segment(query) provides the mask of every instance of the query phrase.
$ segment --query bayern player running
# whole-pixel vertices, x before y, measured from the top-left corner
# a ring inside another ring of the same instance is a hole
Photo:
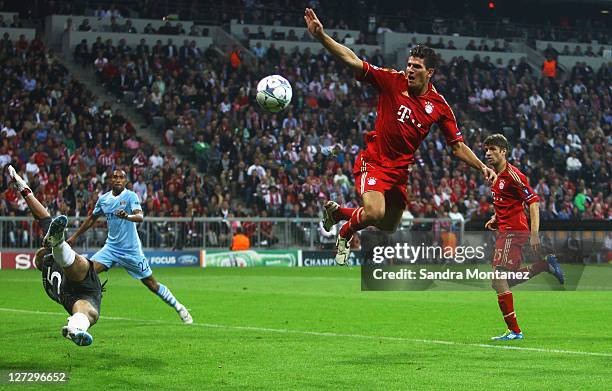
[[[363,201],[363,208],[343,208],[333,201],[328,201],[325,205],[324,229],[328,230],[339,221],[347,220],[340,230],[337,240],[337,252],[335,260],[338,265],[346,265],[350,252],[350,242],[354,233],[372,225],[383,231],[395,231],[400,223],[404,211],[408,203],[407,187],[410,167],[414,162],[414,152],[423,141],[434,123],[440,127],[455,156],[483,173],[486,179],[491,182],[496,178],[495,173],[478,159],[469,147],[465,145],[452,110],[442,95],[438,93],[430,82],[436,67],[437,57],[433,49],[419,44],[411,52],[404,72],[379,68],[359,59],[353,51],[335,41],[323,31],[323,27],[312,9],[306,8],[304,18],[309,31],[331,53],[354,70],[357,80],[369,82],[379,91],[379,97],[375,130],[366,135],[367,148],[357,156],[353,171],[357,190]]]
[[[518,325],[513,304],[513,297],[510,287],[528,280],[544,271],[551,273],[563,284],[564,280],[563,273],[554,255],[548,255],[544,259],[526,267],[521,267],[522,254],[521,250],[528,240],[535,253],[539,254],[540,249],[539,230],[539,199],[530,186],[525,175],[506,161],[506,155],[509,149],[508,141],[502,134],[495,134],[486,138],[484,142],[487,163],[493,166],[498,176],[491,188],[495,213],[491,219],[485,224],[485,228],[498,231],[494,256],[492,265],[494,270],[518,272],[527,277],[522,279],[496,279],[492,280],[492,287],[497,291],[499,308],[509,329],[503,334],[491,339],[496,340],[507,340],[522,339],[523,335]],[[531,231],[524,210],[526,204],[529,208]]]

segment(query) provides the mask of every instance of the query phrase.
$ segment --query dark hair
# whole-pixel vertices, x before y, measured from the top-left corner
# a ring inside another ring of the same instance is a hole
[[[418,44],[410,50],[410,56],[424,59],[424,63],[426,68],[437,68],[438,59],[437,55],[433,49],[429,47],[422,44]]]
[[[507,151],[509,150],[509,144],[506,138],[506,137],[501,134],[495,134],[488,136],[484,141],[484,145],[486,146],[487,145],[496,146]]]

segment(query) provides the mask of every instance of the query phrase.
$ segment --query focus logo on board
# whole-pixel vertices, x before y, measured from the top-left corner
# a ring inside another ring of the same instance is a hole
[[[174,265],[177,263],[176,258],[177,257],[171,256],[151,256],[148,262],[152,265]]]
[[[183,255],[178,257],[178,264],[181,265],[194,265],[199,263],[199,259],[194,255]]]

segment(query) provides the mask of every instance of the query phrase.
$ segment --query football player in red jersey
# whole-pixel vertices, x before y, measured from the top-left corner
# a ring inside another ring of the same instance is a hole
[[[372,225],[384,231],[396,231],[408,202],[407,189],[410,167],[414,162],[414,153],[425,138],[434,122],[440,127],[454,155],[476,169],[480,170],[488,181],[495,180],[496,174],[478,159],[471,149],[465,145],[453,112],[442,95],[438,93],[430,82],[436,66],[437,56],[431,48],[421,45],[412,49],[405,71],[382,69],[358,58],[352,50],[334,40],[325,33],[322,25],[312,9],[306,8],[304,18],[309,31],[325,48],[342,62],[354,70],[357,80],[365,81],[373,85],[379,93],[375,130],[366,135],[367,148],[359,153],[354,166],[354,172],[356,188],[363,201],[363,208],[344,208],[330,200],[325,205],[324,229],[328,230],[339,221],[346,220],[338,235],[336,261],[340,265],[345,265],[350,252],[349,247],[354,233]]]
[[[530,186],[525,175],[506,160],[506,155],[509,150],[509,143],[502,134],[494,134],[485,139],[484,143],[486,162],[496,170],[497,178],[491,187],[495,215],[485,224],[485,228],[492,230],[497,230],[496,246],[492,265],[495,270],[517,272],[517,278],[513,279],[494,278],[491,285],[497,292],[499,306],[508,329],[505,333],[491,339],[498,340],[505,340],[522,339],[523,335],[518,325],[513,304],[513,297],[510,288],[515,285],[528,280],[542,272],[547,271],[556,276],[560,283],[564,283],[564,277],[560,267],[554,255],[549,255],[542,260],[525,267],[521,267],[522,255],[521,251],[528,239],[535,254],[539,254],[540,250],[539,229],[539,199]],[[529,208],[530,227],[524,209],[526,204]],[[518,279],[518,273],[523,277]]]

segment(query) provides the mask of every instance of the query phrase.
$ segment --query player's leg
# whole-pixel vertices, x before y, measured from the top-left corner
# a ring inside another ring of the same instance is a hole
[[[385,213],[383,218],[376,225],[377,228],[383,231],[392,233],[396,231],[401,222],[407,203],[407,194],[402,193],[399,189],[395,188],[385,192]]]
[[[134,278],[138,279],[152,292],[162,299],[167,304],[175,309],[185,324],[186,323],[193,323],[193,320],[186,307],[177,300],[169,288],[158,282],[152,273],[152,271],[144,254],[133,254],[121,255],[117,254],[118,263],[125,268],[128,273]]]
[[[78,282],[85,279],[90,268],[90,264],[86,258],[76,253],[69,244],[64,241],[65,237],[64,233],[68,222],[67,216],[60,215],[52,220],[45,236],[45,242],[50,245],[54,260],[61,266],[66,277],[70,280]]]
[[[94,267],[95,272],[98,274],[102,272],[106,271],[112,267],[116,262],[116,257],[112,250],[106,245],[92,256],[91,255],[90,259]]]
[[[369,226],[376,225],[385,216],[385,197],[383,191],[369,190],[361,194],[364,206],[356,209],[352,214],[348,221],[341,227],[336,243],[337,251],[335,260],[338,265],[346,265],[350,252],[350,242],[355,232],[357,232]]]
[[[142,283],[152,292],[156,294],[159,297],[167,304],[175,309],[183,322],[189,324],[194,322],[187,308],[176,299],[170,289],[165,286],[157,281],[155,277],[151,273],[151,275],[145,278],[141,279]]]
[[[47,218],[51,218],[46,208],[37,200],[29,187],[25,181],[16,171],[12,165],[8,165],[7,170],[8,174],[16,189],[18,190],[25,200],[35,219],[40,220]]]
[[[96,323],[99,317],[99,312],[89,300],[79,299],[73,304],[71,313],[73,314],[68,319],[67,325],[62,328],[62,332],[63,336],[71,340],[76,344],[80,346],[89,346],[93,341],[93,337],[87,330]]]
[[[346,208],[342,207],[336,202],[329,200],[324,205],[324,212],[323,227],[328,233],[334,225],[341,221],[348,221],[358,208]],[[359,180],[364,174],[361,168],[366,166],[361,151],[357,156],[355,161],[353,174],[355,178],[355,181],[358,193],[360,195],[365,191],[359,187]]]
[[[494,278],[492,281],[492,287],[496,292],[499,307],[508,330],[504,334],[491,338],[494,340],[503,340],[522,339],[523,335],[519,326],[514,308],[513,297],[508,281],[506,279]],[[500,234],[496,241],[496,248],[492,265],[494,270],[506,271],[515,270],[520,267],[522,243],[511,234]]]
[[[550,254],[542,259],[530,265],[519,268],[517,271],[523,273],[527,273],[528,278],[518,279],[512,279],[508,280],[509,286],[512,287],[529,280],[543,272],[547,272],[554,275],[561,284],[564,284],[564,274],[555,255]]]
[[[328,200],[324,205],[324,209],[323,228],[328,232],[330,232],[331,228],[339,222],[342,221],[348,221],[357,208],[351,208],[343,207],[334,201]]]
[[[500,340],[521,339],[523,336],[520,328],[518,324],[514,308],[513,295],[506,279],[493,279],[492,284],[493,289],[496,291],[497,295],[498,304],[507,327],[508,331],[501,335],[491,339]]]

